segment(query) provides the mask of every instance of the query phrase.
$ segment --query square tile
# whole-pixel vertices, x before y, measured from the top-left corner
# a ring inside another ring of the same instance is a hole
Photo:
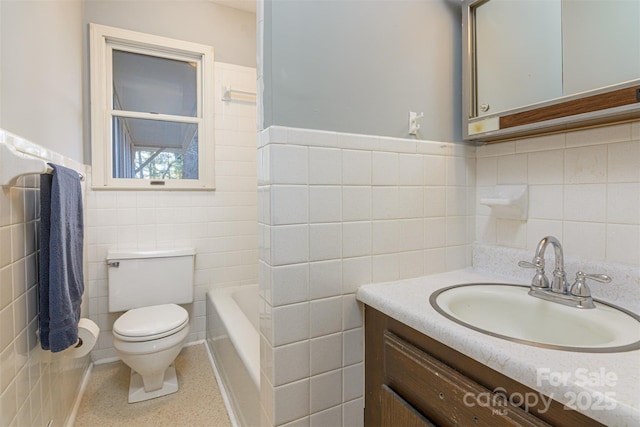
[[[399,279],[399,257],[397,253],[390,254],[373,256],[372,259],[371,279],[373,283],[390,281]]]
[[[606,217],[608,223],[629,224],[640,225],[640,183],[617,183],[617,184],[607,184],[607,212]]]
[[[564,219],[570,221],[606,222],[606,184],[580,184],[578,185],[566,185],[564,188]]]
[[[443,186],[446,184],[445,163],[445,156],[436,156],[424,155],[424,184],[428,186]]]
[[[398,218],[423,218],[424,199],[423,201],[424,193],[424,187],[398,187]]]
[[[547,151],[542,151],[528,154],[527,159],[528,185],[552,184],[562,184],[564,181],[564,150],[551,150]]]
[[[398,184],[402,186],[422,186],[424,182],[424,160],[422,155],[414,154],[399,154],[398,163],[398,172],[399,170]]]
[[[343,185],[371,185],[372,179],[372,154],[370,151],[348,150],[342,150],[342,165]]]
[[[342,401],[342,369],[332,371],[311,377],[310,382],[310,405],[311,413],[316,413],[340,404]]]
[[[333,222],[338,222],[342,220],[342,188],[338,186],[309,186],[309,214],[310,222],[314,223]]]
[[[310,333],[312,338],[319,337],[325,335],[333,334],[341,331],[342,325],[342,296],[316,300],[310,302]]]
[[[355,293],[360,285],[372,283],[372,260],[370,256],[363,257],[344,259],[343,262],[343,294]]]
[[[347,366],[362,362],[364,359],[364,349],[363,345],[364,339],[364,332],[362,328],[357,328],[343,332],[343,366]]]
[[[310,313],[309,303],[300,303],[278,307],[274,307],[272,311],[273,321],[273,345],[276,346],[288,344],[308,339],[309,337]]]
[[[408,219],[398,221],[398,250],[401,252],[420,250],[424,248],[424,219]]]
[[[358,363],[344,368],[343,373],[343,402],[344,402],[363,397],[364,393],[364,363]]]
[[[342,367],[342,333],[336,333],[334,334],[328,335],[312,339],[310,343],[311,347],[310,358],[311,356],[311,376],[316,375],[333,370],[338,369]]]
[[[371,219],[372,207],[372,187],[346,187],[342,187],[342,206],[343,210],[342,215],[343,221],[367,221]]]
[[[352,401],[347,402],[342,405],[343,411],[343,426],[355,427],[359,427],[364,426],[364,398],[360,398]]]
[[[562,242],[565,253],[574,257],[578,257],[594,261],[601,261],[605,259],[605,251],[607,247],[606,240],[606,233],[607,225],[600,223],[564,221],[563,240]]]
[[[640,227],[636,226],[628,225],[608,224],[606,231],[606,260],[613,262],[629,263],[637,266],[640,261]]]
[[[271,227],[271,253],[272,265],[276,266],[281,265],[305,262],[309,260],[309,226],[305,225],[287,225],[285,226],[277,226]]]
[[[529,218],[538,219],[552,219],[561,220],[563,217],[564,195],[564,186],[560,185],[531,185],[529,188]]]
[[[279,425],[308,415],[310,408],[309,404],[310,400],[310,380],[307,379],[287,384],[275,388],[273,394],[273,417],[275,425]]]
[[[363,306],[357,300],[354,294],[349,294],[342,297],[343,309],[343,330],[346,330],[363,326]]]
[[[398,252],[399,244],[399,221],[372,221],[372,238],[371,253],[375,255],[393,253]]]
[[[309,221],[309,196],[307,186],[292,186],[272,185],[269,190],[270,198],[270,216],[272,225],[305,224]]]
[[[307,147],[288,145],[280,145],[276,144],[269,147],[269,157],[270,163],[269,167],[271,182],[273,184],[308,184],[308,151]]]
[[[398,187],[393,187],[390,186],[386,187],[372,187],[372,218],[377,220],[390,219],[394,219],[398,218],[398,192],[399,194]]]
[[[502,156],[497,158],[497,184],[522,184],[527,183],[528,176],[527,167],[527,155],[523,154],[513,154],[515,155]]]
[[[273,349],[273,366],[274,372],[273,381],[275,386],[278,386],[307,378],[310,372],[310,342],[307,340],[287,345],[279,346]]]
[[[565,180],[565,184],[598,183],[602,183],[607,181],[607,145],[596,145],[565,150],[564,160]]]
[[[378,152],[372,152],[372,185],[389,186],[394,186],[398,185],[398,153]]]
[[[342,159],[341,150],[329,148],[323,148],[309,147],[309,184],[332,185],[338,185],[342,184]]]
[[[343,257],[347,258],[365,256],[371,254],[372,237],[371,222],[367,221],[362,221],[360,222],[353,222],[343,223],[342,236],[343,241],[342,244]]]
[[[309,266],[307,263],[273,267],[272,266],[270,279],[271,283],[272,303],[274,307],[289,304],[307,301],[309,297]]]
[[[446,191],[445,187],[424,187],[424,217],[444,217],[446,214]]]
[[[314,413],[310,418],[310,427],[329,427],[338,426],[342,425],[342,406],[338,405],[331,408],[318,412]]]
[[[622,143],[612,144],[608,145],[608,182],[640,182],[640,141],[633,141]]]
[[[309,292],[311,301],[312,300],[342,295],[342,260],[333,260],[329,261],[313,262],[309,264]]]
[[[330,224],[313,224],[309,226],[309,261],[315,261],[337,259],[342,257],[342,223],[332,223]]]

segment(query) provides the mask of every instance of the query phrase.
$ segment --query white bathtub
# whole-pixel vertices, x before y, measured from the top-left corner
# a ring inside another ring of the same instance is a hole
[[[260,357],[259,326],[259,305],[258,285],[248,285],[239,287],[225,288],[207,292],[207,340],[238,423],[242,426],[254,426],[259,425],[259,397]]]

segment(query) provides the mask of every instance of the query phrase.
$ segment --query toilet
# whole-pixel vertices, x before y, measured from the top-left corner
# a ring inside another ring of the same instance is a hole
[[[189,332],[189,313],[179,305],[193,303],[194,288],[193,284],[195,251],[192,247],[179,249],[142,251],[109,251],[107,255],[109,300],[109,312],[125,312],[114,323],[112,328],[114,347],[124,363],[131,368],[128,403],[134,403],[166,395],[178,391],[178,385],[176,371],[173,363],[183,346]]]

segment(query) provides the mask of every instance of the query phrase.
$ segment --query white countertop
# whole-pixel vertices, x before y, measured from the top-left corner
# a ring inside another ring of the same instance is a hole
[[[429,302],[430,295],[438,289],[456,284],[482,282],[529,284],[518,280],[510,280],[504,277],[471,269],[450,272],[386,283],[361,286],[356,294],[358,300],[505,375],[564,404],[574,403],[574,409],[608,426],[640,426],[640,350],[618,353],[582,353],[548,349],[517,343],[494,337],[469,329],[450,320],[435,311]],[[561,374],[566,380],[560,379]]]

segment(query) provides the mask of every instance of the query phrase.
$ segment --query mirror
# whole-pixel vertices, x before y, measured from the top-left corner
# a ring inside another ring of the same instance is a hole
[[[553,132],[632,119],[640,117],[640,0],[463,0],[463,67],[464,120],[463,127],[465,139],[492,142],[522,136]]]

